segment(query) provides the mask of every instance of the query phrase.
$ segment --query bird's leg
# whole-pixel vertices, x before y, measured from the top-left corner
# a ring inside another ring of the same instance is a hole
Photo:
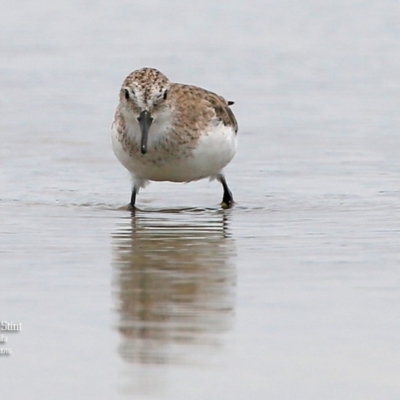
[[[131,195],[130,203],[129,203],[128,207],[131,211],[135,210],[135,204],[137,192],[136,186],[133,186],[132,192]]]
[[[223,188],[223,193],[222,206],[225,208],[230,208],[233,206],[234,202],[232,192],[230,191],[225,178],[224,175],[220,174],[219,176],[218,174],[217,180],[222,184]]]
[[[137,195],[139,194],[140,188],[145,186],[146,183],[147,182],[135,176],[132,177],[133,182],[131,196],[130,202],[128,206],[129,210],[133,211],[137,208],[135,207],[136,199]]]

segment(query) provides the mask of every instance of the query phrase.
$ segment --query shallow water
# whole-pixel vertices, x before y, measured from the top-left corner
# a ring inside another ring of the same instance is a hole
[[[8,399],[221,399],[266,398],[289,399],[398,399],[400,394],[399,283],[400,140],[399,136],[400,68],[400,6],[394,1],[338,1],[333,4],[312,1],[194,2],[149,2],[133,5],[128,2],[38,2],[2,2],[0,20],[0,72],[1,140],[0,249],[1,263],[0,320],[23,324],[21,332],[0,332],[8,338],[0,349],[12,349],[11,355],[0,355],[1,394]],[[109,132],[121,82],[131,70],[145,65],[157,67],[173,80],[203,86],[235,101],[234,109],[241,128],[238,154],[225,173],[237,203],[233,209],[223,211],[219,205],[223,193],[219,183],[204,181],[190,184],[154,183],[140,193],[134,216],[123,208],[129,200],[130,178],[112,154]]]

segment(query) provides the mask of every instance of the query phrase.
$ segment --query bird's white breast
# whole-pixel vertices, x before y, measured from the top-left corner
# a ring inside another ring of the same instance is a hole
[[[112,135],[114,152],[122,164],[130,171],[134,178],[142,180],[185,182],[216,176],[232,159],[235,153],[237,145],[237,136],[232,126],[225,126],[222,122],[216,125],[212,123],[203,131],[198,139],[194,141],[192,146],[177,145],[173,142],[169,143],[169,133],[171,129],[171,121],[165,120],[155,120],[149,131],[148,152],[143,155],[139,153],[131,154],[124,149],[119,139],[119,135],[114,125]],[[139,125],[136,121],[129,121],[128,131],[131,138],[139,143],[141,136]]]

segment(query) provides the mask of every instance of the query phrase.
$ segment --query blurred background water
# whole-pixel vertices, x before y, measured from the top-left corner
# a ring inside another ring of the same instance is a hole
[[[12,355],[0,355],[1,394],[6,399],[246,399],[398,399],[400,395],[400,273],[399,221],[400,129],[400,2],[391,0],[283,1],[146,1],[1,1],[0,26],[0,188],[0,319],[23,324],[21,333],[7,333],[8,340],[0,348],[12,348]],[[157,67],[173,81],[202,86],[235,101],[233,108],[240,125],[238,154],[225,172],[237,203],[232,210],[220,210],[221,185],[205,181],[190,184],[154,183],[140,193],[135,217],[123,209],[130,196],[130,179],[111,151],[110,128],[121,82],[130,71],[144,66]]]

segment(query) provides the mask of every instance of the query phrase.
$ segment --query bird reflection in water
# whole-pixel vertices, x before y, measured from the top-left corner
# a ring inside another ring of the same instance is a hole
[[[131,218],[124,218],[113,237],[114,292],[117,301],[118,329],[122,338],[119,351],[124,360],[142,364],[162,364],[198,362],[208,350],[215,351],[223,342],[223,334],[229,331],[233,325],[236,276],[234,239],[230,237],[229,228],[230,210],[181,210],[142,212],[137,210]]]

